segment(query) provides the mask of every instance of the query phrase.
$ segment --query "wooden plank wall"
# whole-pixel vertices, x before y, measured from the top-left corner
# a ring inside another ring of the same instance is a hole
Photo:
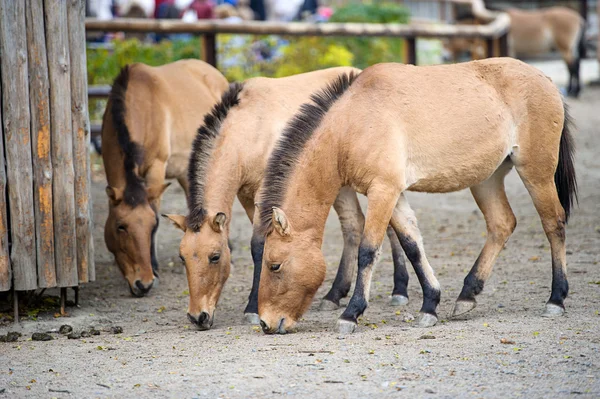
[[[85,33],[85,2],[77,0],[70,0],[67,6],[68,10],[69,46],[71,69],[71,94],[72,126],[74,145],[75,198],[76,228],[77,261],[79,282],[84,283],[95,279],[94,268],[94,255],[92,229],[92,209],[90,197],[90,188],[91,184],[89,148],[90,140],[90,125],[88,111],[86,62]]]
[[[48,74],[47,57],[44,27],[43,0],[26,0],[26,12],[29,72],[30,77],[29,86],[34,179],[37,260],[38,284],[40,288],[52,287],[56,286],[56,276],[54,242],[53,201],[52,185],[53,181],[53,173],[51,153]]]
[[[2,86],[2,109],[3,135],[6,159],[10,219],[11,259],[15,290],[31,290],[37,288],[37,271],[35,237],[35,227],[30,124],[28,78],[28,67],[25,4],[23,1],[0,1],[0,51],[2,55],[0,62]]]
[[[53,197],[55,250],[57,283],[60,287],[78,286],[76,242],[74,177],[73,154],[73,141],[71,111],[71,101],[70,62],[67,17],[67,2],[63,0],[44,0],[44,7],[46,39],[50,85],[50,110],[52,153],[52,163],[54,171]]]

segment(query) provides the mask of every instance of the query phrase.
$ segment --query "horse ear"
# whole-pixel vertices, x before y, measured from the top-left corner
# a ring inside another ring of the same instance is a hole
[[[225,214],[226,213],[220,212],[218,213],[217,213],[212,222],[212,227],[215,232],[219,233],[223,231],[227,218]]]
[[[108,196],[112,206],[116,206],[117,205],[122,201],[123,197],[123,190],[118,188],[114,188],[110,186],[107,186],[105,190],[107,195]]]
[[[276,231],[282,236],[289,236],[291,233],[291,226],[284,212],[280,208],[274,207],[272,209],[273,213],[272,214],[272,223]]]
[[[151,202],[161,197],[164,192],[171,184],[171,182],[160,185],[151,186],[147,188],[148,198],[149,201]]]
[[[182,215],[170,214],[162,214],[161,216],[171,221],[174,226],[185,232],[187,228],[186,219],[186,217]]]

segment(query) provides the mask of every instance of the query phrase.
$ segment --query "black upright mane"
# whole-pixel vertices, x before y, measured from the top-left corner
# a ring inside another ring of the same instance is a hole
[[[219,136],[222,124],[231,108],[239,104],[239,95],[243,88],[243,83],[231,83],[228,90],[223,95],[220,102],[215,105],[209,114],[205,114],[203,125],[199,128],[192,145],[192,149],[188,169],[189,194],[188,203],[188,215],[186,221],[187,227],[194,231],[198,231],[202,224],[206,215],[205,209],[203,209],[204,201],[204,188],[208,162],[213,151],[215,139]]]
[[[111,111],[113,125],[117,136],[118,142],[123,152],[124,160],[124,169],[126,180],[126,186],[123,198],[123,201],[130,206],[135,207],[147,200],[147,193],[143,181],[136,172],[136,167],[139,167],[143,161],[143,148],[138,144],[131,141],[131,137],[125,120],[126,112],[125,97],[129,79],[130,66],[128,65],[121,69],[120,73],[114,81],[109,98],[111,105],[110,111]]]
[[[358,75],[354,71],[347,74],[343,74],[338,77],[326,87],[320,91],[311,95],[311,102],[303,104],[298,112],[287,124],[268,161],[263,182],[263,191],[261,195],[259,207],[260,213],[260,225],[259,230],[261,234],[266,234],[271,230],[272,211],[273,207],[280,207],[285,196],[287,183],[306,144],[320,124],[326,113],[350,86]]]

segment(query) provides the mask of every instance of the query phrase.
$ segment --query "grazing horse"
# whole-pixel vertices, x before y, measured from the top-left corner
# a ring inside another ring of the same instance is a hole
[[[176,178],[187,193],[186,171],[195,130],[203,117],[219,99],[228,86],[226,79],[213,67],[201,61],[184,60],[154,68],[143,64],[134,64],[124,67],[114,82],[103,119],[102,134],[102,155],[108,184],[106,191],[109,201],[109,210],[104,232],[105,242],[129,285],[132,295],[143,296],[151,289],[157,275],[158,267],[155,251],[155,234],[158,227],[157,211],[160,205],[160,198],[167,186],[164,178]]]
[[[166,215],[184,234],[180,246],[180,256],[186,267],[190,294],[188,317],[199,329],[206,330],[212,326],[217,303],[230,271],[230,251],[227,245],[233,202],[237,196],[254,226],[259,225],[255,205],[268,158],[287,121],[298,111],[301,104],[309,100],[310,94],[324,87],[342,73],[361,72],[355,68],[339,67],[278,79],[260,78],[250,79],[243,84],[234,84],[207,116],[194,141],[188,176],[190,191],[188,216]],[[343,187],[333,205],[340,219],[344,240],[344,248],[335,282],[321,304],[322,309],[338,308],[340,300],[349,292],[358,253],[359,238],[364,224],[364,218],[355,191]],[[258,324],[258,283],[260,278],[264,237],[254,234],[251,241],[251,251],[254,263],[254,278],[248,302],[244,312],[249,322]],[[395,268],[395,287],[392,298],[392,304],[404,304],[408,301],[407,288],[408,278],[399,241],[391,227],[388,232],[393,251]]]
[[[380,253],[381,244],[388,222],[394,228],[422,286],[423,297],[419,326],[431,326],[437,322],[436,309],[440,299],[439,284],[427,259],[415,216],[403,194],[404,190],[444,194],[469,187],[485,219],[488,231],[486,243],[467,277],[454,309],[455,316],[475,308],[475,296],[481,292],[496,258],[516,226],[516,220],[505,194],[504,177],[514,165],[532,198],[551,246],[553,279],[550,299],[546,306],[545,316],[562,315],[568,290],[566,271],[565,226],[576,192],[572,139],[569,130],[569,118],[557,88],[536,68],[511,58],[494,58],[460,64],[425,67],[396,64],[377,64],[366,69],[357,77],[343,75],[325,90],[315,95],[288,124],[267,165],[260,201],[261,233],[266,234],[262,273],[259,286],[259,316],[265,333],[286,333],[307,309],[324,276],[325,264],[321,250],[325,220],[340,187],[348,185],[369,198],[364,230],[359,248],[357,281],[353,295],[339,322],[340,332],[354,332],[358,317],[367,309],[372,273]]]
[[[570,76],[567,91],[568,95],[577,97],[581,89],[580,82],[580,67],[581,59],[585,51],[585,22],[581,16],[573,10],[565,7],[550,7],[536,10],[526,10],[511,8],[504,10],[509,16],[511,21],[511,27],[509,37],[509,51],[511,57],[542,54],[555,50],[559,51],[568,68]],[[486,21],[494,18],[497,12],[485,9],[484,0],[470,0],[472,5],[472,13],[476,18]]]

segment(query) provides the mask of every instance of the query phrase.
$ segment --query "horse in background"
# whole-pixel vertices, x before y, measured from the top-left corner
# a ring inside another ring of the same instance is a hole
[[[570,96],[577,97],[581,91],[580,74],[581,59],[585,52],[585,22],[581,15],[568,7],[550,7],[534,10],[527,10],[515,8],[508,8],[502,11],[509,15],[511,22],[509,37],[509,55],[514,58],[524,56],[544,54],[556,50],[560,53],[567,66],[569,73],[569,81],[566,93]],[[487,22],[494,19],[498,15],[498,11],[487,10],[483,0],[453,0],[457,3],[470,3],[472,15],[479,20]]]
[[[228,86],[228,82],[222,74],[207,63],[195,60],[183,60],[157,67],[153,67],[138,63],[125,66],[114,82],[103,118],[102,131],[102,156],[108,184],[106,191],[109,202],[109,210],[104,232],[104,237],[108,250],[112,253],[134,296],[142,297],[155,285],[158,269],[156,254],[155,237],[158,226],[158,211],[162,194],[170,183],[165,183],[165,178],[175,178],[188,194],[187,169],[191,147],[197,126],[202,122],[203,117],[219,99]]]

